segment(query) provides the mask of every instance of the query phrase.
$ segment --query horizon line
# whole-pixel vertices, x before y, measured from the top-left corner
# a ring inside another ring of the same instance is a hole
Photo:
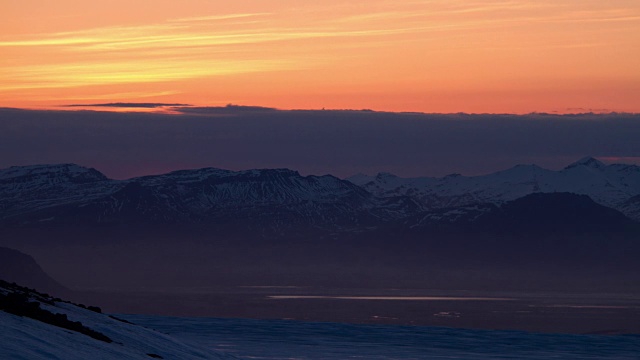
[[[554,116],[589,115],[640,115],[640,112],[617,111],[608,109],[574,108],[567,108],[565,113],[559,110],[549,111],[534,111],[523,113],[495,112],[444,112],[402,111],[378,110],[370,108],[282,108],[258,105],[244,105],[229,103],[225,105],[198,105],[182,103],[131,102],[108,102],[106,103],[78,104],[66,104],[53,106],[31,107],[20,107],[0,106],[0,110],[44,111],[59,112],[129,113],[143,113],[173,115],[208,115],[204,113],[198,113],[197,110],[222,110],[252,112],[272,111],[289,112],[347,112],[393,114],[438,115],[494,115],[499,116],[503,115],[518,116],[543,115]],[[182,110],[193,110],[191,111],[180,111]]]

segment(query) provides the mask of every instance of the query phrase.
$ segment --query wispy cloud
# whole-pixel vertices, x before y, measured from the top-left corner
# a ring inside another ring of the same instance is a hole
[[[131,99],[160,98],[179,94],[182,92],[176,91],[141,91],[119,92],[103,92],[91,94],[84,92],[80,94],[68,95],[70,94],[59,94],[55,91],[51,94],[42,94],[37,89],[30,90],[32,91],[27,90],[20,93],[36,101],[51,102],[55,102],[66,101],[70,102],[93,101],[108,100]]]
[[[105,107],[128,108],[150,108],[173,107],[180,107],[191,106],[190,104],[174,103],[137,103],[119,102],[117,103],[108,103],[86,104],[74,104],[62,105],[65,107]]]
[[[212,21],[231,20],[249,18],[267,16],[273,13],[242,13],[240,14],[214,15],[208,16],[189,17],[167,20],[170,22],[207,22]]]
[[[163,26],[141,27],[114,27],[86,30],[73,33],[60,33],[32,39],[5,41],[0,41],[0,47],[17,47],[52,46],[67,47],[60,50],[80,52],[126,50],[144,50],[154,48],[168,48],[204,47],[245,44],[256,44],[268,42],[322,38],[387,35],[413,32],[423,30],[430,27],[405,27],[351,30],[345,29],[317,28],[292,28],[288,27],[217,31],[212,29],[195,31],[188,27],[168,25]]]
[[[96,85],[163,82],[235,74],[276,71],[307,68],[322,61],[320,56],[300,59],[291,54],[254,52],[252,56],[246,56],[256,46],[268,43],[327,38],[341,38],[370,37],[408,33],[423,30],[414,27],[376,28],[363,28],[351,29],[328,26],[286,26],[286,23],[269,27],[260,25],[232,27],[220,26],[216,22],[223,20],[269,17],[271,13],[249,13],[181,18],[154,25],[128,26],[115,26],[21,37],[16,39],[0,39],[0,47],[17,52],[21,48],[40,49],[54,55],[55,61],[36,64],[15,64],[5,67],[0,76],[0,91],[12,91],[22,89],[77,87]]]
[[[227,61],[200,61],[184,59],[148,59],[142,64],[136,61],[124,61],[112,63],[97,62],[85,63],[68,63],[32,66],[14,66],[9,73],[0,75],[0,91],[8,91],[20,89],[81,87],[79,86],[163,82],[204,77],[289,69],[296,65],[286,61],[261,60]]]

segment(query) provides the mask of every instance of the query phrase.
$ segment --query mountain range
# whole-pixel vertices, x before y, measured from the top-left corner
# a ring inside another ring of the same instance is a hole
[[[397,196],[410,196],[428,208],[442,208],[466,206],[479,203],[489,203],[499,205],[535,193],[557,193],[562,192],[586,195],[597,203],[617,210],[636,221],[640,221],[640,167],[635,165],[616,164],[606,165],[593,157],[586,157],[567,166],[559,171],[544,169],[536,165],[519,165],[509,169],[486,175],[467,177],[456,173],[440,178],[423,177],[419,178],[402,178],[386,173],[380,173],[375,176],[357,175],[346,179],[375,195],[384,197]]]
[[[261,169],[233,171],[210,168],[186,170],[122,180],[111,180],[96,170],[72,164],[16,166],[0,170],[0,244],[32,255],[52,276],[73,289],[100,286],[122,287],[153,286],[208,286],[216,284],[387,286],[426,286],[444,288],[494,287],[499,288],[556,288],[637,290],[640,223],[640,167],[634,165],[608,164],[587,157],[555,172],[529,164],[482,176],[451,175],[440,178],[402,178],[386,173],[373,176],[357,175],[344,180],[333,176],[304,176],[290,169]]]
[[[535,194],[534,199],[557,197],[562,193],[588,196],[593,203],[577,196],[563,196],[561,203],[582,202],[574,211],[591,207],[610,213],[595,205],[600,205],[617,211],[635,222],[640,221],[640,166],[619,164],[607,165],[593,158],[584,158],[559,171],[547,170],[534,165],[519,165],[507,170],[486,175],[469,177],[454,174],[439,178],[401,178],[384,172],[375,176],[357,175],[343,180],[333,176],[301,176],[298,172],[286,169],[272,169],[232,171],[211,168],[177,171],[166,174],[114,181],[96,170],[72,164],[23,166],[0,170],[0,226],[25,227],[74,225],[145,224],[197,224],[223,227],[236,226],[271,231],[308,227],[330,231],[360,231],[388,226],[423,227],[436,224],[467,223],[490,217],[510,209],[507,204]],[[622,223],[622,217],[610,215],[604,217]]]

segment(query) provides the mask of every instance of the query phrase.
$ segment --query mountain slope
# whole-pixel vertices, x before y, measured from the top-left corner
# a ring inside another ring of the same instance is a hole
[[[519,165],[510,169],[486,175],[469,177],[454,174],[440,178],[400,178],[387,173],[381,173],[373,177],[359,175],[346,179],[380,197],[397,196],[410,196],[418,200],[430,209],[448,208],[483,203],[499,204],[534,193],[544,193],[563,192],[587,195],[599,204],[619,210],[632,219],[640,222],[640,204],[633,198],[640,195],[640,166],[616,164],[608,166],[594,158],[588,157],[576,162],[559,171],[546,170],[535,165]]]
[[[234,359],[235,357],[184,343],[169,336],[158,332],[99,312],[98,308],[87,308],[52,298],[34,291],[0,281],[0,359],[79,359]]]
[[[149,176],[122,181],[110,180],[93,170],[73,165],[53,165],[48,172],[46,166],[11,168],[0,171],[1,186],[0,191],[0,222],[16,226],[33,226],[57,224],[182,223],[216,223],[226,225],[239,222],[256,225],[266,223],[275,228],[302,226],[325,228],[342,228],[377,220],[385,209],[397,210],[401,203],[385,200],[379,202],[367,192],[349,182],[330,176],[302,176],[294,171],[283,169],[252,170],[236,172],[209,168],[205,169],[179,171],[157,176]]]
[[[38,289],[45,292],[59,296],[68,294],[69,290],[50,277],[31,256],[15,250],[4,247],[0,247],[0,279],[11,282],[15,282],[30,287]]]
[[[85,168],[74,164],[52,165],[16,166],[0,170],[0,212],[2,218],[17,216],[52,207],[88,201],[99,198],[123,186],[120,181],[110,180],[94,169]]]
[[[515,230],[533,232],[555,232],[562,231],[584,233],[593,232],[622,230],[631,224],[631,220],[618,211],[596,203],[586,195],[579,195],[571,193],[533,193],[521,198],[508,202],[501,206],[490,221]]]

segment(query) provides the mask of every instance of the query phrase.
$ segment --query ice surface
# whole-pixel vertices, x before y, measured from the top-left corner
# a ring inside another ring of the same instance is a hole
[[[640,355],[640,335],[605,336],[531,333],[512,331],[469,330],[445,328],[340,324],[336,323],[316,323],[279,320],[265,320],[163,317],[138,315],[120,315],[128,320],[169,334],[186,342],[224,351],[242,358],[267,359],[568,359],[638,359]]]
[[[168,359],[422,359],[630,359],[637,359],[640,352],[640,335],[617,335],[613,336],[528,333],[520,331],[499,331],[410,326],[370,325],[292,321],[206,318],[186,318],[140,315],[121,315],[111,316],[94,312],[68,303],[55,302],[52,306],[43,302],[40,307],[51,312],[64,314],[72,321],[80,321],[85,326],[107,336],[114,341],[110,343],[97,340],[85,335],[28,318],[0,311],[0,359],[150,359],[152,354]],[[438,316],[460,316],[455,312],[440,312]]]

